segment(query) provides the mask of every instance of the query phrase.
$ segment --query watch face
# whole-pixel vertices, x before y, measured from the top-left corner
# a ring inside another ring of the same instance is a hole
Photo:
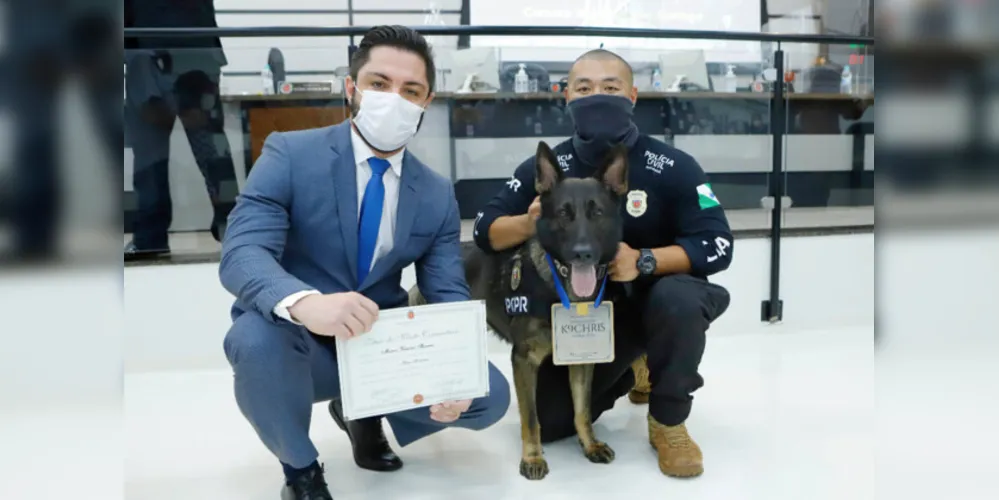
[[[649,274],[653,272],[655,267],[655,261],[654,256],[647,254],[643,254],[640,258],[638,263],[639,271],[644,274]]]

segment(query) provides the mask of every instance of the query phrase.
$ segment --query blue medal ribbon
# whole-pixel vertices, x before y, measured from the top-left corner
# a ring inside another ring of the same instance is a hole
[[[556,290],[564,307],[568,310],[571,309],[571,302],[565,289],[562,284],[561,279],[551,255],[546,253],[546,257],[551,271]],[[609,273],[605,273],[597,296],[594,302],[594,309],[598,308],[601,304],[605,290],[608,274]]]

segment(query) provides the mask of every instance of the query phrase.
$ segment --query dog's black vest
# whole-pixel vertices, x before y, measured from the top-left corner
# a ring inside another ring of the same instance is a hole
[[[506,314],[510,316],[531,316],[546,319],[551,318],[551,305],[560,302],[557,292],[542,278],[532,260],[518,252],[509,258],[505,267],[505,289],[504,302]]]
[[[539,273],[544,272],[550,272],[548,266],[539,271],[525,252],[518,251],[509,257],[504,267],[504,303],[506,314],[511,317],[518,316],[529,316],[546,319],[551,319],[551,305],[562,303],[558,293]],[[603,278],[606,273],[606,266],[601,266],[598,270],[598,280]],[[564,278],[568,274],[568,270],[561,263],[557,265]],[[562,279],[557,276],[553,279]]]

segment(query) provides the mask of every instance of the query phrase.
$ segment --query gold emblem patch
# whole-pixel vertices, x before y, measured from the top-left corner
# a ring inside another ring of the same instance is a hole
[[[512,266],[510,286],[512,291],[516,291],[519,287],[522,277],[522,263],[520,257],[514,259]]]
[[[633,190],[627,193],[627,200],[626,209],[627,213],[636,218],[641,216],[646,212],[648,205],[647,201],[648,197],[647,193],[645,191],[637,190]]]

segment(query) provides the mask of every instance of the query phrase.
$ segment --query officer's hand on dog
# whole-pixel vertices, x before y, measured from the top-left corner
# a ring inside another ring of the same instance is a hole
[[[462,413],[466,412],[471,407],[472,400],[461,400],[459,401],[450,401],[434,405],[430,407],[431,419],[443,423],[450,423],[456,421]]]
[[[621,282],[630,282],[636,279],[639,275],[639,271],[637,267],[637,263],[640,255],[639,251],[632,248],[624,242],[620,242],[618,251],[614,259],[610,264],[608,268],[609,277],[612,281]]]
[[[378,315],[378,305],[361,294],[354,292],[327,294],[315,294],[304,297],[291,306],[288,311],[295,320],[301,323],[310,331],[318,335],[347,339],[369,331]]]
[[[541,207],[540,196],[536,196],[536,197],[533,201],[529,207],[527,212],[532,223],[539,219],[541,215]]]

